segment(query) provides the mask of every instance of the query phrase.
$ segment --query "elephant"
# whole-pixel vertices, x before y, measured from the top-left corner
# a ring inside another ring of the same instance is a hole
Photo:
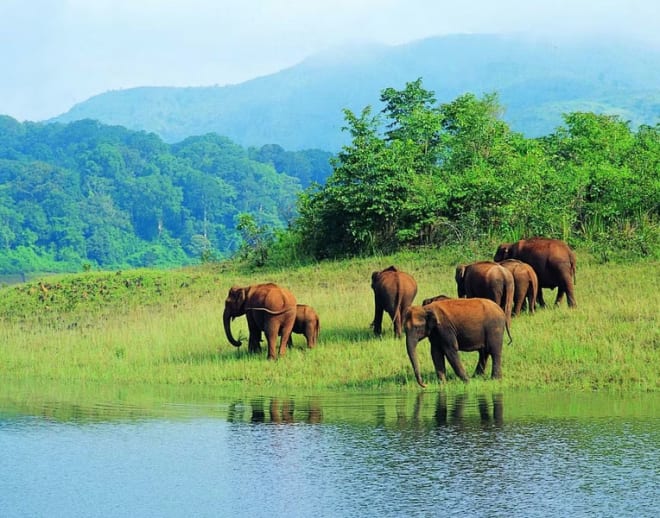
[[[425,306],[435,301],[440,300],[445,300],[450,299],[450,297],[443,294],[432,297],[428,298],[427,298],[422,301],[422,305]]]
[[[265,334],[268,344],[268,359],[277,359],[276,353],[277,337],[281,336],[279,352],[280,357],[286,354],[286,347],[295,323],[297,305],[295,296],[288,290],[273,283],[265,283],[241,287],[234,286],[230,289],[226,299],[223,320],[226,336],[230,343],[236,347],[240,347],[241,342],[234,339],[231,330],[231,321],[238,316],[245,314],[247,318],[249,331],[248,352],[257,352],[261,350],[260,344],[261,332]]]
[[[304,335],[306,338],[308,348],[314,348],[317,343],[320,330],[320,322],[318,314],[311,306],[302,304],[297,304],[296,309],[296,316],[292,332],[295,333]],[[290,336],[288,345],[292,347],[292,336]]]
[[[506,259],[498,263],[507,269],[513,274],[514,282],[514,305],[513,314],[518,316],[521,312],[523,304],[527,299],[528,311],[533,314],[535,311],[535,307],[538,294],[538,278],[533,268],[528,264],[522,261],[515,259]]]
[[[402,316],[404,312],[412,303],[417,293],[417,283],[411,275],[399,270],[393,265],[381,271],[373,271],[371,286],[374,292],[375,304],[375,315],[372,323],[374,332],[379,337],[382,333],[382,326],[383,312],[387,311],[393,321],[395,337],[402,338]]]
[[[508,335],[511,344],[511,334],[504,311],[493,300],[482,298],[470,298],[468,299],[455,299],[439,300],[425,306],[410,306],[405,312],[403,325],[405,330],[407,351],[417,382],[422,388],[426,387],[421,376],[416,350],[419,341],[428,337],[431,344],[431,354],[438,379],[442,382],[446,382],[445,356],[457,376],[467,383],[469,379],[459,357],[459,351],[478,351],[480,355],[474,376],[484,374],[488,357],[492,356],[492,378],[496,379],[501,378],[501,366],[504,330]]]
[[[577,307],[574,289],[576,270],[576,253],[562,240],[540,237],[534,237],[529,239],[522,239],[514,243],[503,243],[499,245],[493,258],[497,262],[507,259],[517,259],[529,264],[534,270],[538,278],[538,301],[541,307],[546,307],[541,288],[558,289],[555,305],[560,304],[564,296],[567,295],[567,303],[570,308]]]
[[[490,299],[502,307],[505,313],[508,325],[510,325],[512,312],[515,285],[512,273],[501,265],[491,261],[481,261],[465,265],[461,264],[456,267],[455,278],[457,286],[458,298],[464,298],[481,297]]]

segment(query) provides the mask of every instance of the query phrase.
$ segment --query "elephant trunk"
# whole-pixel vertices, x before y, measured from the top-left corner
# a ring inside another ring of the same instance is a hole
[[[231,329],[231,320],[233,320],[233,316],[230,311],[229,312],[226,308],[223,314],[223,319],[224,327],[227,339],[233,346],[237,347],[241,347],[241,342],[235,339],[234,338]]]
[[[427,386],[422,380],[420,372],[419,364],[416,351],[417,344],[419,340],[411,334],[407,336],[406,341],[407,352],[418,384],[423,388]]]

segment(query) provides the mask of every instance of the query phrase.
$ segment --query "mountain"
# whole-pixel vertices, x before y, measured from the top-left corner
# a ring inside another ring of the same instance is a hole
[[[660,50],[644,48],[629,42],[554,43],[513,36],[477,35],[454,35],[430,38],[398,46],[370,46],[342,48],[312,56],[299,64],[280,72],[231,86],[194,87],[142,87],[103,93],[77,105],[54,120],[64,122],[90,118],[136,130],[153,131],[169,142],[178,142],[189,136],[215,132],[247,147],[277,144],[291,150],[314,148],[335,151],[350,139],[341,129],[344,123],[343,108],[359,113],[367,104],[380,109],[380,92],[387,87],[403,88],[406,83],[421,77],[425,88],[434,91],[439,102],[448,102],[467,91],[478,95],[497,91],[506,110],[503,117],[513,129],[531,137],[550,133],[562,124],[562,113],[581,111],[617,114],[634,125],[659,123],[660,117]]]

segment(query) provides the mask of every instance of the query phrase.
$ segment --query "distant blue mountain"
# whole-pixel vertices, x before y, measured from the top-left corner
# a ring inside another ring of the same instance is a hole
[[[348,141],[348,135],[342,131],[344,107],[358,112],[368,105],[380,109],[379,94],[386,87],[403,88],[406,83],[421,77],[425,88],[434,91],[439,102],[448,102],[465,92],[477,94],[497,92],[506,111],[503,117],[513,129],[529,136],[540,136],[554,131],[562,122],[562,113],[585,111],[616,114],[636,125],[660,123],[660,51],[622,42],[551,43],[510,36],[478,35],[455,35],[430,38],[399,46],[371,46],[343,48],[310,57],[297,65],[277,73],[235,85],[219,87],[143,87],[103,93],[77,105],[54,120],[64,122],[90,118],[136,130],[153,131],[169,142],[178,142],[189,136],[215,132],[245,146],[279,145],[289,150],[312,149],[335,151]]]

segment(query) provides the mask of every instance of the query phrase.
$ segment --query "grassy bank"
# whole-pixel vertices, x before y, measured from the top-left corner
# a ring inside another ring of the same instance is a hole
[[[373,316],[373,296],[370,286],[370,272],[392,264],[414,275],[419,285],[418,300],[441,293],[455,295],[453,275],[456,262],[484,259],[479,251],[447,250],[327,263],[281,271],[258,271],[215,265],[172,271],[143,270],[50,277],[0,289],[0,378],[4,380],[44,380],[123,384],[203,385],[238,391],[247,386],[260,391],[308,391],[344,389],[417,390],[402,340],[393,338],[389,316],[384,318],[385,338],[374,338],[369,326]],[[577,309],[551,308],[515,318],[512,325],[513,344],[505,346],[502,380],[473,379],[467,390],[546,388],[556,389],[660,391],[657,362],[660,345],[660,284],[658,263],[600,264],[578,250]],[[321,316],[321,334],[318,348],[307,350],[302,336],[294,334],[294,347],[278,362],[267,362],[265,349],[261,355],[246,354],[247,327],[243,317],[233,322],[234,334],[243,337],[244,345],[237,350],[226,341],[221,320],[224,299],[231,284],[244,285],[272,280],[291,289],[301,303],[311,304]],[[430,389],[437,388],[426,341],[419,348],[423,375]],[[473,372],[477,359],[476,352],[461,355],[469,373]],[[451,370],[447,390],[466,390]],[[555,293],[546,289],[546,300],[553,301]]]

